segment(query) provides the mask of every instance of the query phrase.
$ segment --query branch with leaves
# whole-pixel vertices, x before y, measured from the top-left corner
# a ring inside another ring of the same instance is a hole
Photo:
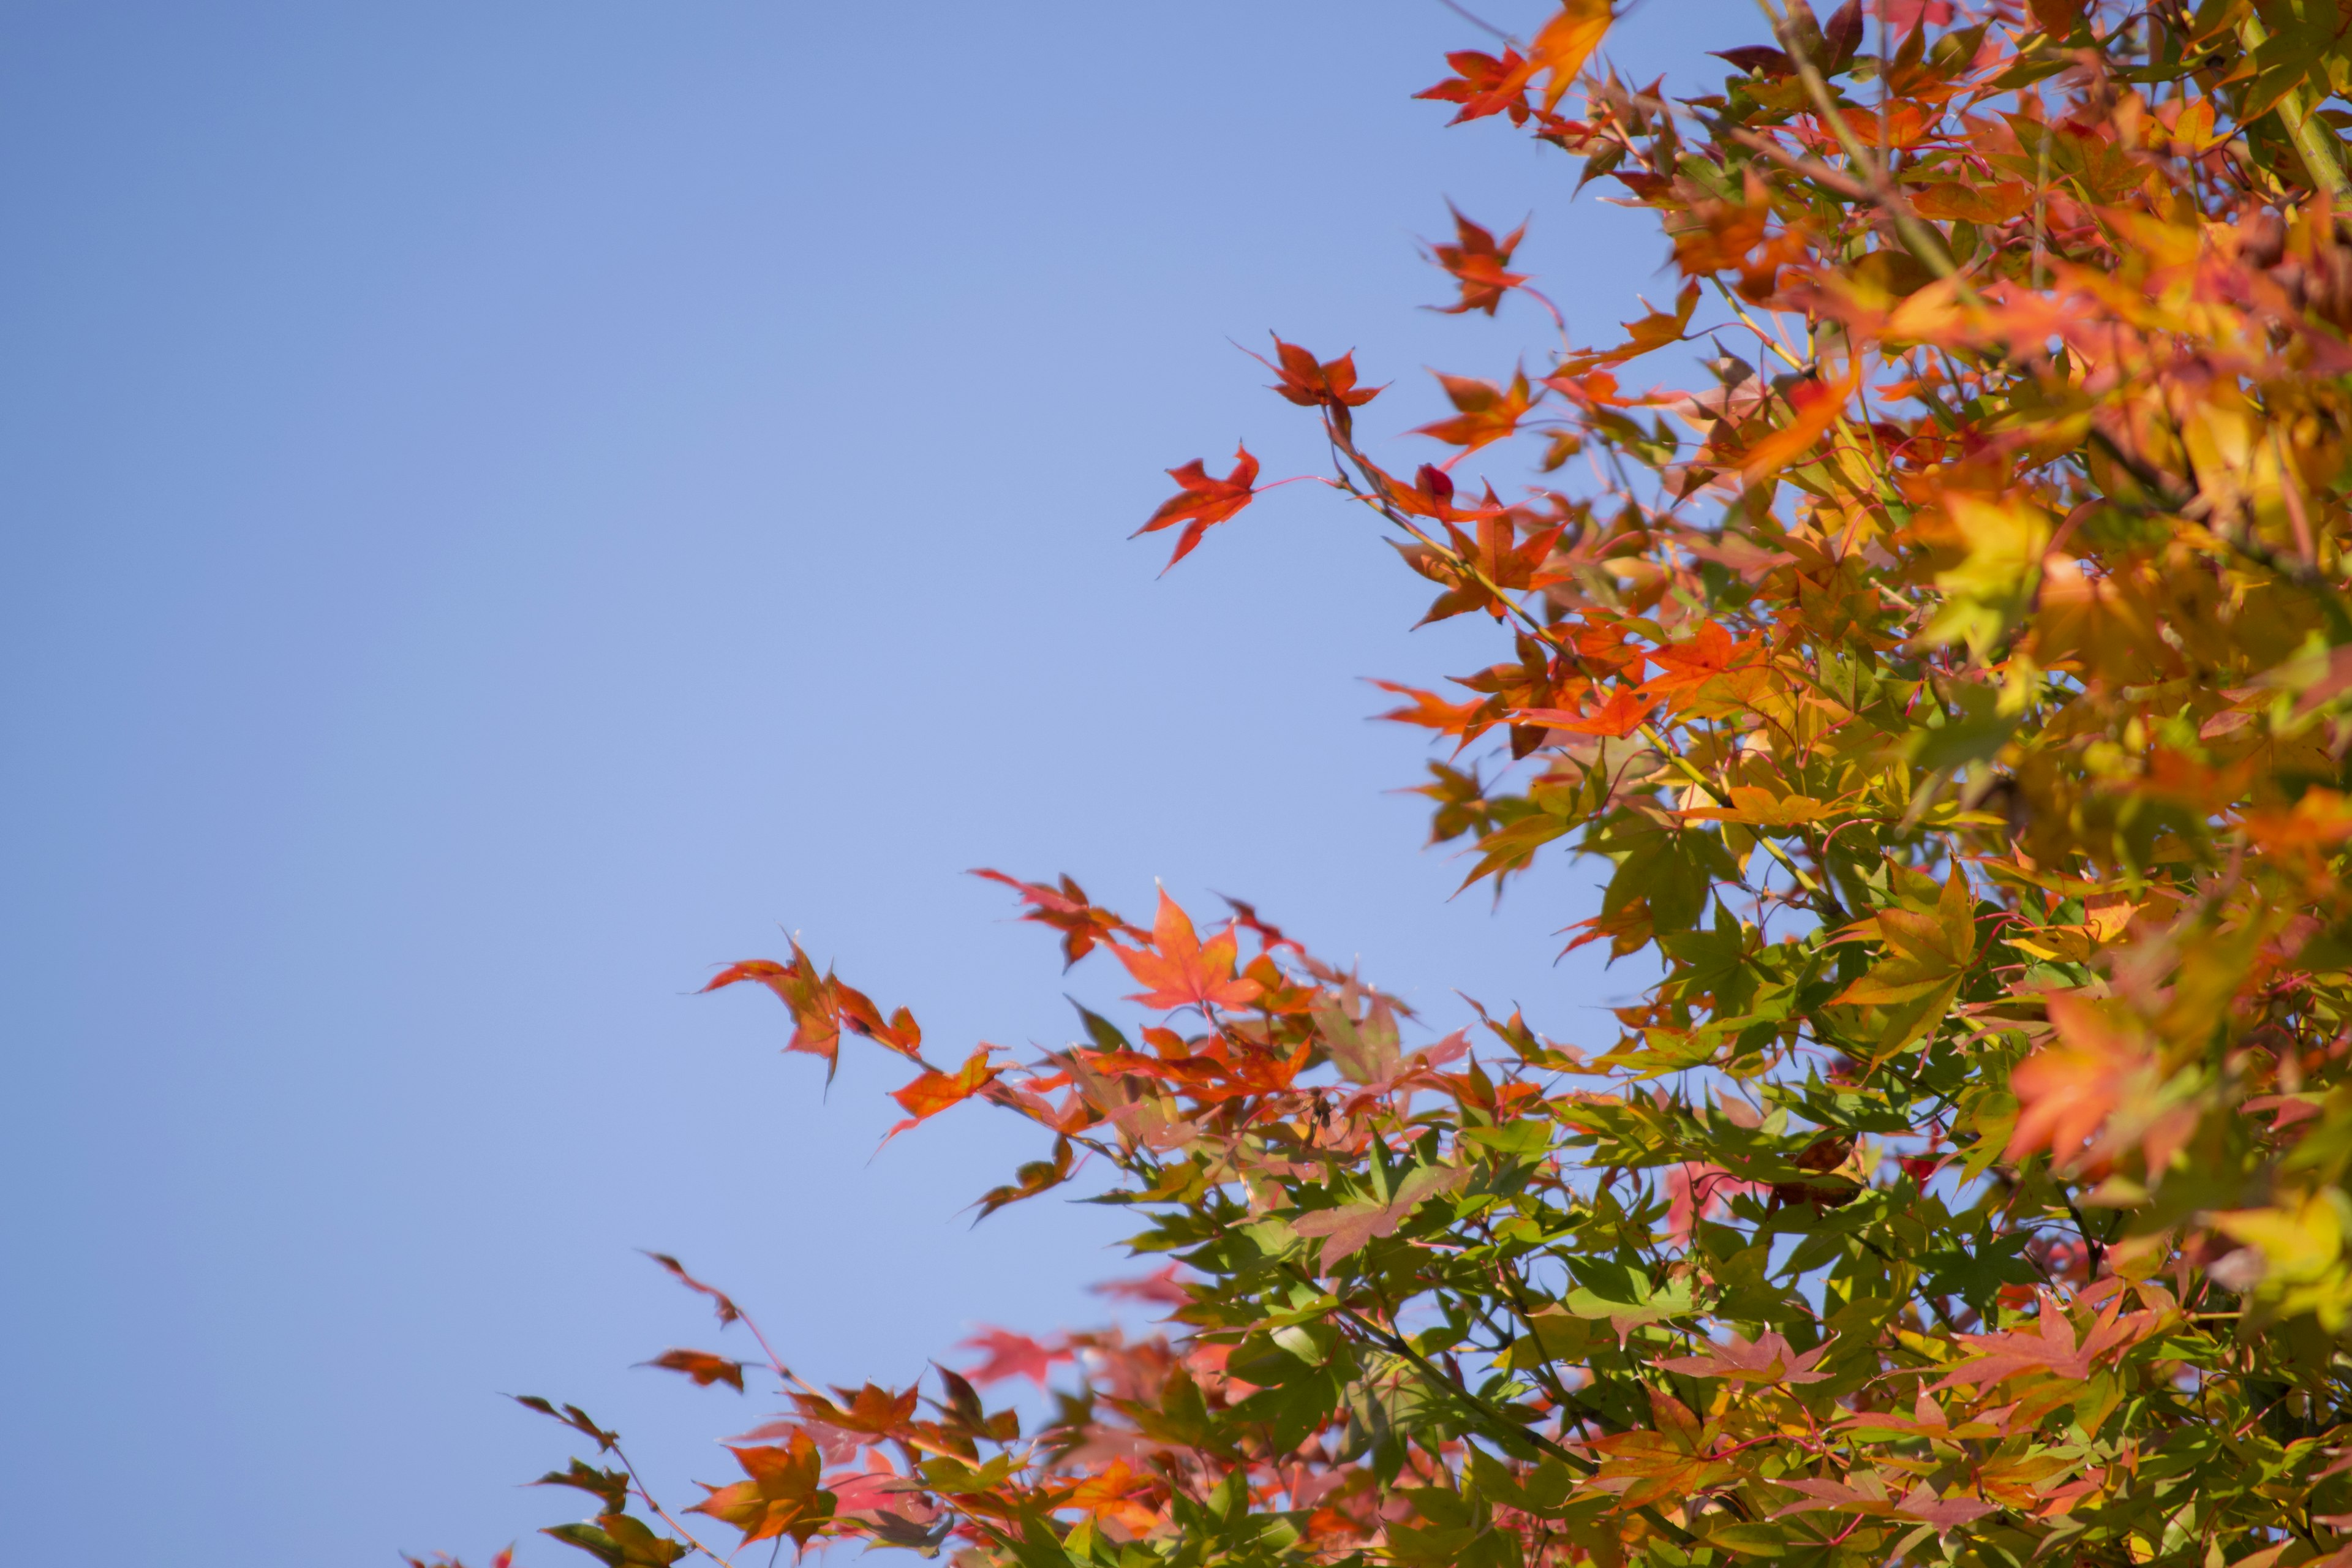
[[[2352,1554],[2352,215],[2340,218],[2352,37],[2336,5],[2294,0],[2053,0],[1761,5],[1767,41],[1726,40],[1721,89],[1675,100],[1606,66],[1607,0],[1569,0],[1531,37],[1456,53],[1425,98],[1530,135],[1656,218],[1679,287],[1602,346],[1574,344],[1507,235],[1460,215],[1431,253],[1465,315],[1527,311],[1543,335],[1507,376],[1441,375],[1447,417],[1388,436],[1354,360],[1275,339],[1273,391],[1321,421],[1335,489],[1436,593],[1424,620],[1485,617],[1496,661],[1439,687],[1383,683],[1449,755],[1431,764],[1432,834],[1500,892],[1541,857],[1577,856],[1605,885],[1570,936],[1655,973],[1605,1040],[1562,1044],[1517,1012],[1444,1035],[1240,903],[1210,923],[1162,894],[1148,926],[1057,884],[993,873],[1082,973],[1125,981],[1137,1024],[1082,1004],[1071,1043],[1029,1059],[985,1044],[933,1058],[907,1009],[887,1010],[805,954],[730,965],[710,987],[761,986],[789,1010],[789,1050],[825,1059],[863,1037],[908,1062],[898,1133],[971,1100],[1034,1123],[1045,1152],[977,1199],[980,1217],[1097,1173],[1160,1269],[1111,1289],[1168,1311],[1154,1332],[984,1333],[980,1363],[909,1388],[805,1384],[724,1294],[659,1260],[758,1342],[757,1359],[673,1349],[649,1364],[777,1404],[730,1447],[741,1476],[673,1513],[583,1411],[531,1401],[597,1448],[546,1480],[593,1494],[595,1519],[549,1532],[616,1567],[716,1554],[681,1522],[698,1513],[754,1542],[848,1541],[1037,1568],[1381,1563],[1693,1568],[1753,1558],[1812,1563],[2347,1568]],[[1222,478],[1192,460],[1141,532],[1175,531],[1172,567],[1270,489],[1245,447]],[[1042,1422],[983,1395],[1007,1379],[1052,1390]]]

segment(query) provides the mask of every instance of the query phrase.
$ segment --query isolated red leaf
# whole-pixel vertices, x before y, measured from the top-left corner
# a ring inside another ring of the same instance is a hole
[[[1526,232],[1525,224],[1497,242],[1491,231],[1453,210],[1457,234],[1455,243],[1433,246],[1431,254],[1459,285],[1461,298],[1454,304],[1440,308],[1443,313],[1456,314],[1475,310],[1494,316],[1507,293],[1527,281],[1527,275],[1507,270],[1511,256]]]
[[[1499,58],[1476,51],[1450,52],[1445,58],[1455,75],[1415,95],[1419,99],[1452,102],[1460,106],[1453,124],[1507,111],[1514,124],[1523,124],[1530,114],[1525,93],[1536,68],[1517,49],[1507,47]]]
[[[1223,479],[1209,476],[1201,458],[1167,471],[1179,484],[1179,493],[1162,504],[1133,538],[1181,523],[1185,525],[1168,563],[1171,567],[1195,547],[1208,528],[1232,517],[1252,500],[1259,463],[1244,447],[1237,447],[1235,467]]]

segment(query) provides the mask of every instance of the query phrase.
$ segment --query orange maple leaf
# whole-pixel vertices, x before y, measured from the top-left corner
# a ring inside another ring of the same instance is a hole
[[[1547,708],[1521,710],[1514,715],[1517,721],[1580,733],[1617,738],[1627,736],[1642,726],[1663,699],[1622,686],[1612,689],[1606,700],[1596,709],[1580,712]]]
[[[983,1045],[975,1050],[953,1074],[930,1068],[890,1095],[909,1114],[908,1119],[893,1126],[884,1142],[927,1119],[977,1094],[998,1077],[1002,1069],[990,1066],[989,1058],[993,1047]]]
[[[701,1512],[731,1524],[743,1533],[743,1544],[788,1534],[803,1546],[834,1512],[835,1498],[819,1488],[820,1453],[807,1433],[795,1430],[786,1447],[730,1447],[749,1479],[723,1488],[706,1489],[710,1495],[688,1511]]]
[[[1612,0],[1565,0],[1559,12],[1538,31],[1528,51],[1529,66],[1549,72],[1542,106],[1547,112],[1554,109],[1589,57],[1599,45],[1614,17]]]
[[[896,1392],[869,1382],[854,1391],[835,1384],[832,1398],[811,1392],[793,1392],[792,1397],[803,1418],[845,1432],[875,1436],[888,1436],[904,1431],[916,1413],[919,1394],[914,1387]]]
[[[1503,709],[1490,698],[1464,702],[1448,702],[1435,693],[1376,679],[1370,684],[1413,700],[1411,705],[1389,710],[1377,716],[1388,721],[1430,728],[1439,733],[1460,736],[1456,752],[1502,720]]]
[[[1255,981],[1234,977],[1238,943],[1231,923],[1204,944],[1200,942],[1190,918],[1162,889],[1150,947],[1132,949],[1113,944],[1112,951],[1145,991],[1129,998],[1164,1011],[1196,1005],[1205,1013],[1212,1007],[1245,1007],[1259,997],[1262,989]]]
[[[1759,637],[1752,636],[1737,643],[1718,623],[1711,621],[1703,624],[1689,640],[1665,644],[1645,656],[1663,668],[1639,689],[1644,693],[1664,695],[1700,685],[1709,679],[1743,663],[1761,647]]]
[[[1429,436],[1469,452],[1515,433],[1519,420],[1532,406],[1536,397],[1524,373],[1517,374],[1507,387],[1491,382],[1438,373],[1438,378],[1457,412],[1457,416],[1420,427],[1413,433]]]
[[[1742,479],[1752,485],[1777,472],[1810,450],[1841,416],[1861,382],[1861,363],[1858,356],[1835,383],[1811,376],[1797,382],[1786,395],[1794,415],[1787,425],[1767,436],[1748,450],[1741,461]]]
[[[2053,993],[2045,1003],[2059,1038],[2015,1067],[2010,1086],[2021,1110],[2004,1157],[2017,1161],[2046,1148],[2055,1167],[2064,1173],[2105,1155],[2106,1124],[2116,1110],[2155,1090],[2156,1062],[2146,1042],[2095,1003],[2070,994]]]
[[[872,1000],[827,972],[821,976],[796,940],[792,942],[793,961],[787,964],[767,960],[747,960],[726,967],[701,989],[705,993],[746,982],[760,984],[780,997],[793,1016],[795,1030],[785,1049],[821,1056],[828,1063],[828,1082],[837,1064],[840,1031],[844,1026],[909,1058],[919,1056],[922,1032],[909,1011],[901,1006],[887,1021]]]
[[[1133,538],[1182,522],[1185,526],[1168,564],[1171,567],[1192,551],[1210,526],[1229,519],[1252,501],[1259,463],[1244,447],[1237,447],[1235,468],[1223,479],[1208,475],[1201,458],[1166,471],[1180,484],[1180,493],[1162,503]]]

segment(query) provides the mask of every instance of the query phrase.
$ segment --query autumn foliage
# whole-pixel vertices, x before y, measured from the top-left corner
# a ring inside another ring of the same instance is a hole
[[[1818,18],[1796,0],[1724,45],[1721,90],[1675,101],[1608,68],[1608,0],[1570,0],[1529,39],[1457,52],[1423,98],[1581,161],[1581,182],[1657,215],[1673,295],[1598,345],[1572,342],[1502,234],[1461,214],[1433,253],[1457,311],[1523,317],[1528,366],[1440,378],[1452,416],[1382,444],[1360,437],[1380,375],[1276,339],[1273,388],[1328,437],[1331,489],[1434,590],[1427,617],[1485,616],[1496,662],[1426,688],[1395,683],[1394,720],[1430,731],[1434,837],[1462,849],[1467,884],[1506,885],[1539,857],[1582,856],[1606,889],[1570,935],[1656,977],[1606,1044],[1578,1050],[1516,1012],[1438,1038],[1370,981],[1316,958],[1248,906],[1119,915],[1072,882],[1003,881],[1088,985],[1125,994],[1154,1020],[1131,1035],[1086,1010],[1071,1044],[1030,1061],[987,1046],[945,1049],[803,953],[726,969],[711,987],[764,986],[789,1010],[791,1050],[834,1059],[851,1036],[907,1058],[903,1130],[971,1100],[1036,1124],[1039,1156],[976,1197],[983,1215],[1095,1171],[1132,1214],[1160,1333],[983,1334],[968,1368],[907,1388],[811,1386],[727,1295],[658,1259],[712,1304],[743,1354],[671,1350],[653,1365],[776,1403],[699,1500],[647,1496],[616,1436],[574,1406],[527,1401],[575,1433],[584,1456],[546,1479],[586,1495],[591,1520],[549,1531],[614,1566],[845,1540],[1036,1568],[1203,1568],[1210,1563],[1729,1564],[2352,1565],[2352,193],[2343,168],[2352,12],[2334,0],[1892,0]],[[1245,450],[1222,478],[1192,460],[1142,531],[1174,530],[1180,560],[1263,488]],[[988,1401],[1007,1379],[1055,1391],[1042,1425]],[[1471,453],[1527,465],[1509,494],[1454,475]]]

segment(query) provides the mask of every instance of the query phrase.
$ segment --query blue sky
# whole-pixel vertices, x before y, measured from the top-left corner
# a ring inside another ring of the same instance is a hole
[[[1591,872],[1554,866],[1493,909],[1423,837],[1416,734],[1376,722],[1371,675],[1428,682],[1495,657],[1478,626],[1409,632],[1432,591],[1317,486],[1276,491],[1163,578],[1164,542],[1125,538],[1170,489],[1160,469],[1248,440],[1275,477],[1317,467],[1310,426],[1234,347],[1275,329],[1398,384],[1364,420],[1405,461],[1439,450],[1397,433],[1434,415],[1424,366],[1494,375],[1547,340],[1533,312],[1448,319],[1416,241],[1445,235],[1447,197],[1499,227],[1535,215],[1523,257],[1589,342],[1670,289],[1646,219],[1569,195],[1573,163],[1409,98],[1478,33],[1435,0],[1007,5],[218,3],[0,5],[0,193],[8,213],[0,310],[0,910],[12,1127],[0,1147],[1,1490],[23,1558],[230,1565],[391,1563],[394,1547],[487,1552],[567,1513],[572,1498],[516,1489],[569,1450],[500,1390],[572,1397],[623,1430],[669,1489],[726,1472],[710,1443],[768,1407],[629,1366],[673,1344],[731,1348],[633,1248],[667,1248],[745,1300],[809,1374],[905,1381],[982,1322],[1037,1331],[1100,1315],[1086,1284],[1126,1272],[1115,1216],[1048,1199],[971,1227],[963,1207],[1038,1142],[968,1107],[874,1154],[900,1072],[853,1054],[828,1097],[764,996],[690,994],[718,963],[803,942],[949,1047],[1066,1038],[1066,989],[1099,1005],[1126,988],[1096,963],[1075,972],[966,867],[1076,875],[1106,902],[1147,912],[1155,878],[1198,908],[1231,891],[1453,1024],[1455,986],[1577,1038],[1638,978],[1553,954],[1593,900]],[[1762,22],[1733,0],[1650,0],[1612,45],[1629,69],[1689,86]],[[588,1560],[526,1539],[525,1564]]]

